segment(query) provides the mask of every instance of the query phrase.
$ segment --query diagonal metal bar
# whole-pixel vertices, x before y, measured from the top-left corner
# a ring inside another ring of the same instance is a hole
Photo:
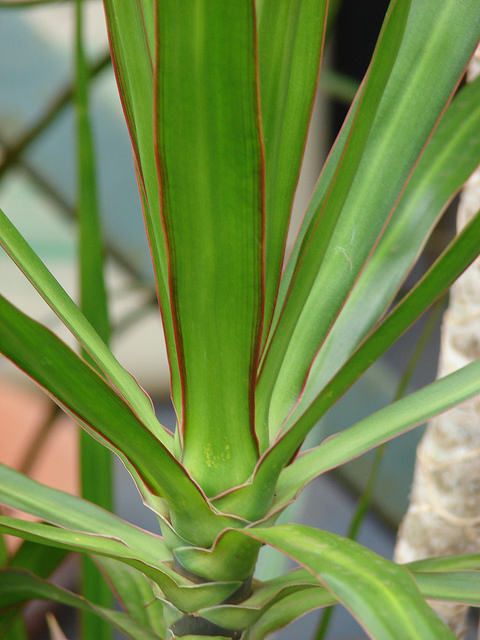
[[[71,83],[61,89],[52,102],[40,116],[34,124],[30,127],[12,143],[2,141],[5,150],[2,161],[0,163],[0,180],[10,168],[16,164],[19,158],[25,151],[48,127],[71,101],[73,97],[73,86]],[[111,61],[109,50],[100,55],[96,61],[91,66],[89,70],[91,78],[94,78],[109,66]]]
[[[15,163],[36,186],[57,205],[57,211],[67,220],[71,222],[76,221],[76,212],[74,206],[43,176],[29,163],[20,157]],[[133,263],[128,258],[123,251],[109,241],[105,241],[105,249],[108,255],[131,276],[134,280],[145,284],[145,277],[142,271]],[[4,139],[0,134],[0,145],[3,145]]]

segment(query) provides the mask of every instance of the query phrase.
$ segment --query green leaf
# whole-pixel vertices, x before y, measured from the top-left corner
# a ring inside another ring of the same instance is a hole
[[[163,617],[163,606],[160,600],[156,599],[151,585],[145,575],[136,569],[112,559],[103,557],[96,557],[95,561],[110,581],[117,597],[128,615],[141,624],[163,637],[166,635]]]
[[[189,613],[206,606],[211,606],[222,602],[240,586],[240,582],[222,582],[194,584],[173,570],[169,564],[163,562],[142,548],[129,546],[114,538],[107,538],[97,534],[85,533],[63,529],[49,525],[0,516],[0,531],[49,546],[116,559],[140,571],[158,585],[167,600],[183,611]]]
[[[3,630],[2,621],[3,619],[0,613],[0,631],[3,633],[2,638],[5,640],[28,640],[27,630],[26,625],[23,619],[19,617],[15,618],[16,619]]]
[[[271,434],[277,431],[301,394],[312,362],[392,215],[413,169],[453,92],[478,41],[480,30],[480,14],[476,0],[470,0],[460,5],[454,0],[439,3],[434,0],[413,0],[404,35],[398,28],[396,42],[402,41],[397,56],[378,50],[378,58],[374,59],[365,87],[365,100],[359,96],[350,137],[336,176],[304,234],[294,274],[276,330],[264,362],[259,398],[268,411]],[[377,60],[384,64],[389,59],[393,69],[383,76],[383,82],[375,82]],[[365,101],[369,90],[374,92],[377,101],[370,105]],[[271,378],[277,379],[270,403]],[[407,12],[407,2],[397,6]],[[352,152],[357,162],[349,162]]]
[[[353,541],[331,533],[299,525],[283,525],[277,527],[246,530],[245,533],[278,549],[309,570],[347,608],[363,627],[370,637],[395,640],[399,638],[425,640],[451,639],[455,637],[439,619],[424,600],[408,570],[401,566],[384,559]]]
[[[172,444],[172,436],[157,422],[151,402],[145,393],[134,379],[118,362],[90,323],[2,211],[0,209],[0,243],[11,258],[23,272],[49,305],[111,381],[130,405],[133,410],[152,432],[157,437],[169,448]]]
[[[427,273],[362,344],[300,418],[282,434],[262,458],[252,481],[215,501],[217,507],[253,520],[263,516],[268,506],[269,498],[275,489],[275,483],[281,468],[290,462],[307,433],[341,396],[361,375],[372,363],[376,361],[431,304],[445,293],[454,281],[479,253],[478,238],[480,231],[480,212],[455,238]],[[397,430],[390,431],[388,423],[380,428],[375,441],[371,441],[366,433],[362,435],[362,442],[350,457],[345,452],[337,451],[341,458],[340,464],[418,424],[428,417],[419,405],[419,414],[412,413],[410,422],[397,415]],[[470,382],[467,389],[461,390],[457,385],[452,394],[441,395],[435,391],[436,387],[432,385],[417,393],[425,392],[431,403],[426,409],[430,418],[463,400],[471,391],[476,369],[466,368],[463,374]],[[307,481],[306,477],[313,471],[313,478],[317,475],[317,467],[304,468],[305,474],[294,478],[300,458],[282,472],[283,478],[291,478],[288,482],[297,488],[293,494],[289,489],[288,494],[293,496]],[[407,404],[411,397],[412,407],[416,406],[416,394],[401,400]],[[284,479],[279,485],[284,490]],[[331,466],[337,466],[337,458]],[[276,490],[277,502],[280,494]]]
[[[12,508],[20,510],[60,526],[78,531],[89,532],[123,541],[127,546],[142,548],[145,553],[149,553],[158,560],[167,561],[171,559],[171,554],[161,538],[140,529],[98,506],[70,494],[43,485],[0,463],[0,502]],[[47,560],[48,554],[38,558],[33,566],[28,564],[30,552],[21,546],[17,554],[19,560],[14,560],[17,567],[30,569],[46,577],[39,562]]]
[[[94,143],[89,111],[89,75],[83,42],[83,19],[82,8],[84,0],[76,0],[75,69],[75,98],[77,149],[77,210],[79,229],[79,255],[81,308],[86,317],[103,341],[108,344],[110,333],[106,287],[104,277],[103,255],[104,253],[97,190]]]
[[[441,557],[427,558],[415,561],[407,564],[408,569],[415,572],[441,572],[460,571],[464,570],[469,571],[476,571],[480,570],[480,554],[464,554],[462,555],[447,556]]]
[[[302,242],[294,273],[272,337],[267,346],[259,377],[257,392],[257,420],[261,423],[267,422],[271,441],[280,427],[284,418],[271,403],[271,397],[283,360],[288,358],[290,345],[294,343],[298,350],[297,357],[290,362],[289,382],[287,389],[282,389],[282,411],[295,401],[306,373],[303,369],[308,366],[318,348],[315,343],[317,337],[310,336],[311,329],[303,319],[306,311],[311,316],[311,306],[314,299],[315,311],[315,327],[328,321],[334,308],[330,308],[327,314],[324,310],[325,298],[332,304],[329,290],[323,285],[321,298],[316,288],[317,275],[326,255],[341,213],[348,199],[364,150],[401,45],[410,9],[411,0],[404,1],[392,0],[364,83],[361,88],[353,123],[330,185]],[[297,344],[294,338],[299,328],[304,332],[302,344]],[[337,273],[334,279],[336,292],[340,293],[342,284]],[[336,260],[330,257],[327,267]],[[330,279],[330,291],[334,288]]]
[[[425,598],[445,602],[456,602],[474,606],[480,606],[480,573],[477,571],[473,572],[457,571],[459,572],[437,573],[425,573],[415,572],[413,575],[418,586]]]
[[[106,383],[98,374],[49,331],[23,314],[0,296],[0,351],[52,395],[58,404],[65,410],[86,430],[117,454],[137,480],[140,490],[146,484],[145,500],[149,500],[148,489],[156,496],[163,496],[169,501],[173,526],[194,536],[192,542],[207,546],[225,526],[235,524],[231,520],[214,514],[203,495],[182,466],[164,446],[138,419],[126,404]],[[191,519],[198,521],[198,526],[192,531]]]
[[[23,603],[33,599],[52,600],[77,609],[88,612],[115,627],[132,640],[160,640],[161,636],[138,623],[127,615],[110,609],[99,606],[67,590],[43,580],[32,574],[24,571],[10,569],[0,572],[0,607]]]
[[[159,302],[162,310],[162,317],[171,372],[172,394],[177,414],[181,420],[182,402],[178,360],[170,306],[170,298],[166,246],[160,211],[160,191],[155,160],[154,107],[152,38],[154,29],[151,0],[128,2],[121,0],[104,0],[106,19],[113,64],[120,96],[132,143],[134,159],[149,244],[151,252]]]
[[[40,545],[26,541],[21,544],[16,551],[8,564],[9,568],[25,569],[30,571],[43,578],[49,577],[58,567],[66,557],[66,553],[62,550],[53,548],[47,549],[42,545]]]
[[[224,604],[203,609],[198,612],[199,615],[216,624],[225,628],[242,630],[249,629],[273,607],[278,603],[287,602],[288,597],[292,594],[301,593],[301,602],[314,589],[317,593],[317,601],[329,602],[335,600],[327,590],[321,586],[309,572],[304,570],[296,570],[277,578],[261,583],[254,582],[252,595],[240,603],[234,604]]]
[[[265,149],[266,241],[265,255],[266,275],[264,334],[268,331],[280,278],[289,219],[305,144],[307,131],[314,100],[325,36],[327,7],[327,0],[263,0],[258,19],[258,49],[262,121]]]
[[[298,593],[294,593],[287,596],[275,604],[264,613],[248,630],[245,636],[245,640],[262,640],[271,633],[283,628],[307,613],[323,607],[328,606],[337,602],[336,598],[329,593],[328,590],[319,588],[309,588]]]
[[[480,359],[446,376],[436,381],[400,400],[382,409],[344,430],[325,440],[321,445],[302,455],[282,472],[277,486],[275,505],[284,505],[296,495],[311,479],[356,457],[376,446],[395,437],[458,404],[480,393]]]
[[[52,572],[56,570],[67,554],[63,549],[47,548],[43,545],[24,540],[8,563],[8,568],[25,569],[43,578],[50,576]],[[27,634],[24,620],[21,611],[21,607],[11,607],[4,612],[0,612],[0,628],[6,640],[23,640],[27,638]]]
[[[0,567],[3,567],[8,562],[9,554],[6,542],[4,537],[0,535]]]
[[[162,216],[167,237],[170,293],[182,382],[182,408],[183,462],[208,495],[214,495],[246,479],[252,472],[258,456],[253,420],[253,394],[263,311],[262,287],[263,269],[263,165],[260,137],[256,72],[254,3],[250,1],[196,0],[158,0],[156,32],[158,47],[156,67],[156,136],[158,171],[161,183]]]
[[[415,168],[391,220],[341,312],[313,363],[300,401],[293,414],[299,416],[346,360],[388,307],[393,297],[415,261],[441,213],[477,166],[480,155],[480,79],[461,90],[448,108],[418,164]]]

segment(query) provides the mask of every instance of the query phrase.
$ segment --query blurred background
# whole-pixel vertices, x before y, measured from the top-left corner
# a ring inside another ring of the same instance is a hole
[[[75,209],[76,185],[74,122],[71,101],[73,54],[73,6],[67,0],[23,9],[0,7],[0,205],[73,298],[77,289]],[[112,347],[119,360],[135,375],[153,398],[161,421],[173,429],[175,420],[169,397],[169,377],[159,312],[155,301],[152,277],[129,141],[109,59],[102,3],[98,0],[87,0],[85,4],[85,27],[91,71],[91,101],[97,159],[99,195],[106,243],[107,284],[114,332]],[[321,75],[301,177],[295,201],[292,234],[299,223],[328,150],[342,122],[357,85],[366,70],[388,2],[384,0],[371,0],[367,3],[345,0],[339,2],[335,25],[328,45],[325,70]],[[0,461],[25,471],[44,483],[72,492],[77,492],[76,427],[66,419],[53,416],[49,400],[5,360],[0,358]],[[396,527],[406,507],[419,428],[388,445],[373,493],[371,509],[360,530],[359,541],[389,558],[392,553]],[[308,441],[311,446],[330,433],[347,426],[390,401],[428,319],[417,325],[379,362],[364,377],[325,418]],[[312,483],[283,519],[300,521],[345,534],[372,464],[372,455],[368,455]],[[0,250],[0,293],[69,341],[56,318],[13,263]],[[144,527],[158,529],[155,519],[143,506],[127,474],[116,465],[116,505],[118,514]],[[439,313],[409,383],[409,389],[418,387],[435,378]],[[435,258],[453,232],[454,211],[449,211],[432,238],[421,262],[411,275],[412,280]],[[341,640],[364,638],[363,632],[347,614],[336,610],[327,637]],[[319,616],[313,613],[279,634],[278,638],[311,637]],[[284,561],[271,552],[263,554],[258,577],[270,577],[285,569]],[[31,638],[44,638],[43,615],[38,605],[31,606]],[[75,585],[75,566],[71,563],[56,578],[72,589]],[[67,612],[58,614],[69,638],[75,637]]]

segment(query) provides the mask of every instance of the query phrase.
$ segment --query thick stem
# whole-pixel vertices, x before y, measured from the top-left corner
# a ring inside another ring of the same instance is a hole
[[[410,505],[399,532],[395,552],[395,560],[402,563],[425,557],[464,553],[479,553],[480,546],[480,397],[478,396],[431,420],[418,448]],[[480,357],[480,258],[479,257],[452,287],[449,306],[443,320],[438,378],[442,377]],[[458,210],[457,227],[461,230],[480,208],[480,168],[473,175],[465,185]],[[433,608],[459,638],[465,634],[467,609],[464,605],[432,603]],[[471,64],[468,74],[469,81],[480,75],[480,46]]]

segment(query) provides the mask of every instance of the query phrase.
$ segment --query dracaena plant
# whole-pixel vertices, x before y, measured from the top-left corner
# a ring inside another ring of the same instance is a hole
[[[123,612],[78,596],[45,580],[45,566],[35,575],[17,568],[31,566],[17,558],[0,576],[0,625],[12,635],[19,605],[31,598],[53,599],[86,611],[138,640],[179,637],[258,640],[310,610],[341,603],[374,639],[434,639],[454,637],[427,605],[425,598],[480,604],[480,555],[445,558],[399,566],[344,537],[297,524],[275,525],[276,519],[311,480],[480,392],[480,363],[476,362],[378,411],[306,452],[299,452],[306,435],[351,385],[435,302],[480,252],[480,216],[475,217],[409,292],[391,305],[443,210],[480,161],[480,81],[457,90],[480,35],[479,0],[391,0],[369,67],[339,135],[323,167],[291,253],[283,266],[289,219],[322,59],[329,7],[326,0],[104,0],[114,71],[130,134],[170,365],[172,396],[178,420],[174,435],[158,422],[148,395],[105,346],[108,333],[97,312],[104,293],[94,286],[98,239],[94,216],[84,227],[83,249],[86,298],[78,308],[3,213],[0,219],[0,243],[75,337],[84,352],[79,356],[45,328],[0,297],[0,351],[33,378],[89,435],[119,457],[133,477],[145,504],[158,515],[162,537],[139,529],[89,501],[51,489],[0,465],[0,501],[41,518],[41,523],[1,516],[0,530],[25,539],[24,556],[43,546],[90,555],[108,578],[124,606]],[[86,116],[86,80],[80,47],[78,54],[78,104],[85,217],[93,207],[93,179],[83,168],[91,156]],[[269,581],[252,580],[259,550],[263,543],[275,547],[301,565],[298,569]],[[52,567],[60,556],[48,555]]]

